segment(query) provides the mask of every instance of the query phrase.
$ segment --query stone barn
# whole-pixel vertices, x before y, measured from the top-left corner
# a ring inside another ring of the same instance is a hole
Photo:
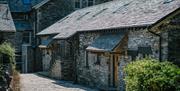
[[[158,59],[161,61],[170,59],[173,61],[178,62],[179,58],[177,49],[179,48],[178,38],[174,37],[179,35],[178,28],[179,30],[179,18],[180,0],[119,0],[117,1],[113,1],[78,10],[70,14],[57,22],[51,26],[45,29],[37,34],[41,39],[41,44],[38,46],[45,46],[46,49],[51,50],[51,59],[52,57],[50,68],[50,76],[55,77],[59,79],[69,80],[73,80],[75,82],[104,90],[117,90],[123,91],[125,85],[123,80],[125,73],[123,72],[123,68],[127,63],[136,59],[139,59],[147,57]],[[172,42],[176,45],[171,45]],[[47,41],[50,40],[51,42]]]

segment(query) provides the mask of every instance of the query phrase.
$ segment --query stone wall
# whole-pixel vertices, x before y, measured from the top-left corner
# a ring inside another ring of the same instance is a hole
[[[32,14],[33,16],[31,17],[36,19],[33,19],[36,24],[32,26],[36,27],[36,33],[37,33],[48,27],[62,18],[73,11],[73,7],[72,2],[71,0],[51,0],[39,8],[38,9],[34,9],[32,13],[34,14]]]
[[[90,32],[88,33],[80,33],[79,36],[79,54],[77,60],[77,67],[78,81],[79,83],[84,84],[91,86],[96,86],[94,87],[101,88],[108,87],[109,83],[108,82],[108,66],[107,62],[109,59],[110,58],[103,55],[100,56],[102,64],[103,65],[95,65],[95,61],[97,60],[97,54],[95,53],[88,53],[88,68],[87,65],[86,51],[85,50],[87,46],[91,44],[102,32],[101,33],[97,32]],[[152,51],[151,57],[154,58],[158,59],[159,57],[159,37],[152,34],[145,29],[140,29],[136,30],[130,30],[128,37],[129,37],[128,42],[128,49],[135,50],[138,52],[138,47],[143,46],[143,47],[150,46]],[[126,60],[124,56],[121,57],[119,67],[119,82],[121,91],[123,91],[124,87],[123,82],[124,72],[123,74],[123,69],[126,64],[131,61],[130,54],[128,60],[127,58]],[[142,55],[138,54],[137,58],[142,58]]]
[[[118,78],[119,84],[118,82],[119,86],[119,91],[125,91],[125,84],[124,77],[125,79],[125,74],[123,70],[126,65],[131,61],[127,59],[126,60],[125,56],[121,56],[119,60],[120,60],[118,73],[119,77]]]
[[[49,72],[50,76],[57,79],[70,80],[71,80],[71,81],[75,79],[74,74],[75,74],[74,72],[74,68],[73,66],[74,62],[73,58],[75,57],[71,54],[73,53],[71,49],[71,48],[70,44],[71,45],[68,41],[64,40],[59,40],[51,44],[45,49],[41,49],[41,50],[45,52],[42,52],[45,53],[47,51],[49,51],[52,59],[51,59]],[[43,58],[42,61],[44,61]]]
[[[171,19],[169,24],[166,26],[164,30],[168,30],[167,31],[162,32],[167,34],[167,35],[162,37],[164,38],[165,37],[166,41],[167,39],[166,43],[169,45],[166,46],[166,50],[169,50],[167,51],[166,52],[168,61],[170,61],[179,66],[180,66],[180,26],[179,28],[180,22],[180,14],[177,14],[176,16]]]
[[[131,50],[137,51],[137,53],[138,53],[136,57],[137,58],[142,58],[142,55],[139,53],[138,52],[139,51],[138,48],[139,47],[151,47],[152,53],[153,54],[148,55],[153,58],[159,59],[159,37],[155,35],[154,35],[151,33],[146,30],[148,29],[139,29],[137,30],[132,30],[129,32],[129,36],[127,37],[129,37],[128,42],[128,49]],[[146,51],[145,49],[144,51]]]
[[[108,57],[102,56],[104,55],[98,55],[100,56],[101,64],[99,65],[95,64],[97,60],[97,54],[95,53],[91,53],[89,52],[87,56],[86,53],[86,47],[87,47],[101,34],[97,32],[94,33],[80,33],[79,36],[79,54],[77,60],[77,66],[78,82],[81,84],[85,84],[91,86],[100,88],[104,87],[108,87],[108,75],[109,75],[108,71],[108,67],[107,60],[108,62]],[[88,61],[88,66],[86,62]],[[88,57],[88,58],[85,57],[89,56]]]
[[[168,41],[168,36],[169,36],[168,32],[163,32],[159,35],[161,35],[161,59],[165,61],[166,60],[168,60],[168,54],[169,56],[168,49],[168,44],[169,46]]]
[[[3,39],[4,40],[8,42],[10,42],[14,47],[15,41],[15,33],[2,33]]]
[[[85,67],[86,65],[85,61],[86,57],[85,59],[86,53],[86,49],[99,35],[99,33],[82,33],[80,34],[79,35],[79,43],[78,47],[79,45],[78,50],[79,52],[77,60],[77,65],[79,66],[76,66],[80,68],[81,67]]]

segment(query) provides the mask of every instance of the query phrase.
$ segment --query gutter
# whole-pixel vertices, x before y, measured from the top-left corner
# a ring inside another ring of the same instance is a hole
[[[162,45],[161,47],[162,43],[162,36],[159,34],[154,33],[156,32],[150,31],[150,27],[146,28],[148,29],[148,33],[149,32],[158,37],[159,37],[159,61],[162,62],[162,55],[161,57],[162,53]]]

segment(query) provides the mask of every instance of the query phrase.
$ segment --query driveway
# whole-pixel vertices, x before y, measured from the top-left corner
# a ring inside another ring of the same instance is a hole
[[[97,90],[89,88],[74,84],[69,82],[56,80],[51,79],[35,74],[22,74],[20,75],[21,77],[21,91],[97,91]]]

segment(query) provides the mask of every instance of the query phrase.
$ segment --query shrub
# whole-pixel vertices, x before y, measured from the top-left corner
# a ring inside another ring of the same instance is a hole
[[[11,45],[10,43],[4,42],[4,43],[0,45],[0,56],[3,57],[1,56],[6,56],[7,60],[11,61],[10,62],[10,64],[14,64],[15,62],[14,63],[15,59],[15,50]],[[0,59],[1,64],[2,62],[3,61],[7,61],[5,60]]]
[[[175,65],[169,62],[159,62],[158,60],[150,59],[142,59],[144,60],[140,60],[132,62],[126,66],[124,70],[126,73],[125,79],[126,87],[126,91],[180,91],[180,68],[179,68]]]
[[[2,87],[1,89],[0,87],[0,90],[3,90],[8,88],[11,80],[11,76],[13,76],[14,79],[12,80],[14,81],[15,78],[14,77],[16,76],[15,71],[16,73],[15,68],[15,51],[13,47],[12,47],[10,43],[5,42],[1,44],[0,45],[0,83]],[[17,79],[18,81],[18,77],[16,77]],[[9,73],[9,74],[7,73],[8,71]],[[12,90],[15,91],[17,90]],[[12,86],[14,86],[13,84]]]

